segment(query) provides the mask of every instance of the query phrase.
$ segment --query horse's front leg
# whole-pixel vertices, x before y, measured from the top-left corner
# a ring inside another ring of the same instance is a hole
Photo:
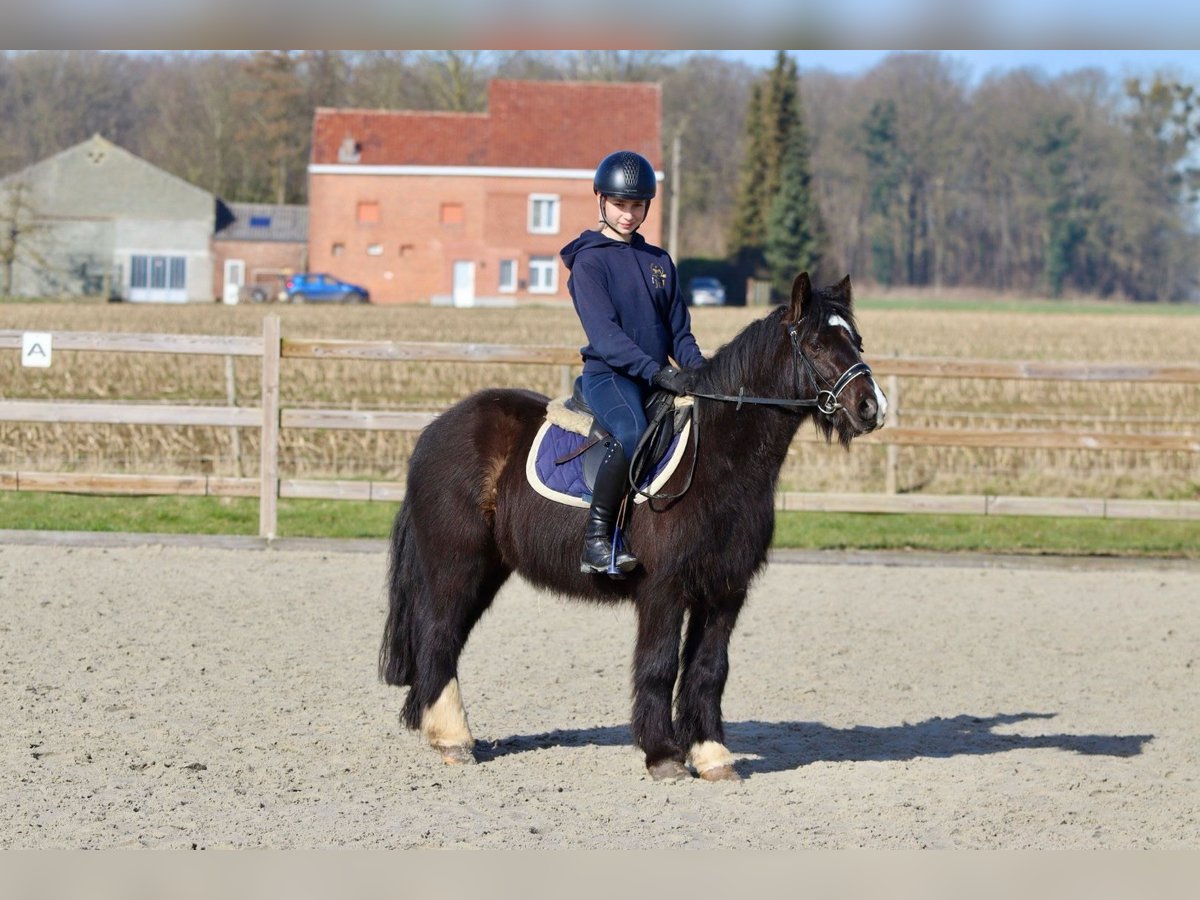
[[[647,769],[655,780],[674,780],[692,777],[684,764],[686,754],[676,740],[672,719],[672,696],[678,673],[680,637],[684,610],[678,592],[664,591],[660,592],[643,592],[637,599],[637,637],[634,662],[632,730],[636,743],[644,752]]]
[[[721,700],[729,669],[728,647],[732,631],[745,596],[744,590],[716,604],[695,604],[689,612],[687,634],[683,655],[683,668],[677,704],[676,735],[679,744],[688,749],[688,760],[701,778],[711,781],[740,779],[733,766],[733,758],[726,747],[721,709]]]

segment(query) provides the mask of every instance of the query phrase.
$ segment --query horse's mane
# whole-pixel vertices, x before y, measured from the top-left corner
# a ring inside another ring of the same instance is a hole
[[[749,324],[710,358],[700,377],[700,384],[708,389],[733,390],[740,386],[752,383],[780,352],[781,347],[791,347],[786,337],[784,320],[789,308],[786,304],[777,307],[767,315]],[[833,314],[842,317],[857,334],[858,330],[850,307],[834,296],[829,289],[814,290],[806,304],[800,321],[799,336],[802,342],[810,338]]]

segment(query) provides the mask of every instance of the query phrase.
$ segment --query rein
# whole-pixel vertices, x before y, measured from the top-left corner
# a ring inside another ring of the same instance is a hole
[[[711,394],[689,391],[691,396],[724,402],[735,402],[738,410],[745,404],[771,405],[790,409],[813,408],[826,415],[832,415],[843,408],[838,399],[843,390],[855,379],[864,375],[871,376],[871,370],[865,362],[858,362],[848,368],[831,387],[818,390],[814,398],[798,399],[746,396],[744,388],[740,388],[737,395]],[[814,384],[829,384],[819,374],[800,346],[797,327],[794,323],[787,328],[792,343],[795,359],[802,365]],[[796,393],[800,393],[802,389],[799,365],[795,372]]]
[[[844,371],[832,386],[818,389],[814,398],[799,399],[747,396],[743,386],[736,395],[716,394],[688,391],[689,396],[716,401],[736,403],[736,412],[745,404],[768,405],[792,409],[814,408],[823,414],[831,416],[844,407],[838,399],[847,386],[858,377],[873,375],[870,367],[864,362],[859,361]],[[681,490],[675,494],[650,494],[638,487],[633,476],[639,457],[644,454],[651,435],[663,417],[662,413],[649,425],[630,459],[628,482],[634,492],[653,500],[659,499],[668,500],[681,498],[690,487],[698,455],[699,431],[699,417],[693,414],[692,421],[693,454],[687,478]],[[796,324],[791,324],[788,330],[797,364],[794,375],[797,395],[803,388],[800,371],[801,364],[814,385],[829,384],[817,371],[801,348]]]

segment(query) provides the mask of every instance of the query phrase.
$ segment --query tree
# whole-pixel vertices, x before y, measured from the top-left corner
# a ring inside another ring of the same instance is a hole
[[[755,73],[749,67],[706,54],[696,54],[686,59],[663,79],[662,86],[664,160],[673,160],[672,142],[679,135],[681,163],[679,171],[667,171],[667,198],[679,192],[678,256],[717,259],[728,256],[729,225],[735,209],[741,146],[736,138],[744,132],[747,103]],[[658,207],[666,217],[668,203]]]
[[[865,224],[866,237],[869,242],[871,273],[876,282],[885,286],[893,285],[896,275],[897,251],[893,226],[893,210],[899,199],[899,190],[905,166],[898,144],[896,103],[891,98],[874,102],[867,120],[862,125],[863,140],[860,149],[867,162],[867,216]]]
[[[1197,276],[1195,261],[1196,241],[1194,215],[1200,181],[1200,172],[1191,153],[1200,137],[1200,104],[1194,87],[1157,76],[1147,87],[1136,79],[1126,82],[1125,93],[1133,105],[1124,122],[1129,140],[1128,155],[1121,161],[1132,175],[1129,185],[1142,201],[1138,214],[1122,221],[1125,243],[1130,251],[1125,291],[1137,299],[1165,299],[1182,295],[1196,286]]]
[[[774,290],[781,295],[786,296],[797,273],[801,271],[815,272],[821,262],[824,237],[821,215],[812,187],[807,134],[798,107],[783,151],[779,186],[771,203],[765,240],[765,256]]]
[[[739,267],[745,275],[775,277],[775,266],[788,265],[777,259],[774,264],[767,258],[766,249],[771,237],[771,218],[784,179],[785,157],[790,157],[793,170],[788,177],[792,201],[799,202],[802,213],[815,211],[815,201],[811,195],[807,142],[800,109],[797,67],[795,61],[783,51],[778,51],[774,68],[752,90],[746,123],[747,143],[735,216],[730,238],[730,249],[737,257]],[[778,215],[775,251],[778,255],[796,236],[787,236],[790,215],[782,209]]]
[[[573,52],[566,59],[566,77],[576,80],[621,82],[661,80],[671,67],[674,51],[654,50],[586,50]]]
[[[1052,297],[1061,297],[1064,284],[1073,271],[1075,251],[1087,235],[1086,219],[1079,210],[1079,188],[1074,161],[1081,130],[1069,115],[1060,115],[1042,121],[1035,136],[1034,153],[1042,168],[1041,186],[1045,204],[1046,237],[1045,244],[1045,276],[1047,289]]]
[[[0,274],[0,296],[12,296],[15,268],[19,265],[44,273],[49,271],[50,265],[40,249],[50,231],[50,226],[39,217],[31,199],[29,187],[21,180],[12,180],[0,184]]]
[[[739,187],[729,239],[729,249],[748,274],[761,267],[761,250],[765,235],[765,212],[767,201],[766,187],[770,165],[766,127],[764,119],[764,88],[760,81],[752,86],[746,119],[745,149],[740,170]]]
[[[467,51],[445,50],[423,56],[418,65],[418,74],[427,87],[430,108],[456,112],[479,112],[485,108],[487,99],[487,87],[491,72],[487,54],[479,50]]]
[[[730,251],[737,257],[739,268],[748,276],[761,276],[769,274],[764,253],[767,242],[767,224],[773,200],[780,184],[780,176],[785,150],[791,142],[793,126],[799,118],[799,94],[796,61],[779,49],[773,69],[751,89],[750,105],[746,113],[745,152],[738,190],[738,198],[730,234]]]
[[[258,51],[244,66],[251,83],[249,97],[251,118],[257,128],[259,140],[269,164],[268,179],[268,197],[280,205],[303,197],[313,109],[305,104],[304,87],[298,76],[298,57],[289,51]]]

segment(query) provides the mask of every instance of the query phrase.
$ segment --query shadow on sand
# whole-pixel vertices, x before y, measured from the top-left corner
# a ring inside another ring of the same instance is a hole
[[[735,767],[742,776],[792,770],[816,762],[857,761],[903,761],[918,758],[943,758],[961,755],[985,755],[1025,749],[1060,749],[1087,755],[1126,757],[1138,756],[1154,735],[1101,735],[1048,734],[1029,736],[994,732],[994,728],[1032,720],[1054,718],[1056,714],[1026,712],[983,717],[964,714],[949,718],[935,717],[921,722],[887,726],[857,726],[843,730],[814,722],[733,722],[726,725],[726,744],[735,755],[754,754],[737,762]],[[476,755],[481,762],[550,747],[575,746],[624,746],[633,744],[628,724],[617,726],[556,730],[534,735],[515,735],[493,742],[477,742]]]

